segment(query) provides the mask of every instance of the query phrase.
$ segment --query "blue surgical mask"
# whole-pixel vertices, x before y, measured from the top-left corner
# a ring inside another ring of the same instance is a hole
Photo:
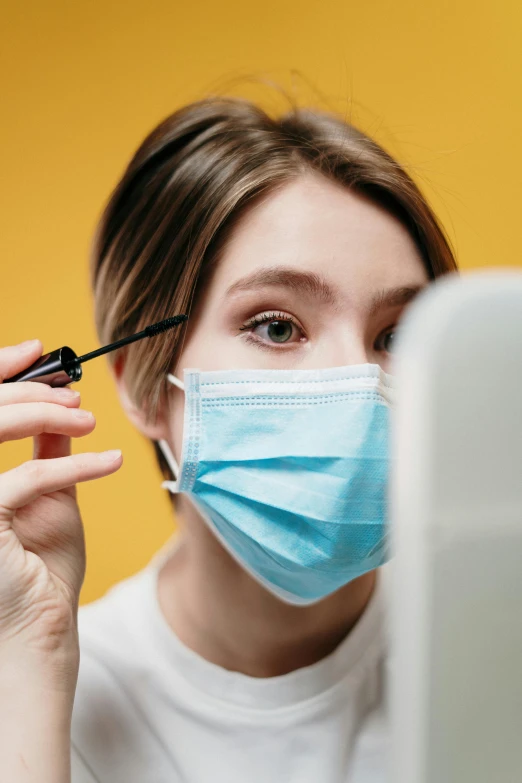
[[[181,464],[179,469],[166,440],[159,443],[176,480],[163,483],[172,493],[186,493],[225,548],[261,584],[287,603],[304,605],[318,601],[359,576],[383,564],[388,557],[387,496],[389,465],[389,417],[392,400],[392,378],[377,365],[368,364],[315,370],[237,370],[205,372],[185,369],[184,384],[172,374],[167,378],[185,391],[185,413]]]

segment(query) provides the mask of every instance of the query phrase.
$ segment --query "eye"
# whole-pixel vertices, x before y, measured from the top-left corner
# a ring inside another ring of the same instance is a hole
[[[274,342],[283,343],[288,341],[291,339],[293,332],[293,326],[289,321],[283,320],[275,320],[267,323],[266,334],[269,339]]]
[[[303,335],[302,331],[293,318],[287,314],[276,312],[258,314],[240,327],[240,331],[249,332],[248,338],[253,341],[270,345],[290,343],[295,343],[303,340]]]
[[[396,331],[396,326],[382,333],[379,337],[376,344],[376,349],[380,351],[384,351],[388,353],[392,353],[394,348],[394,343]]]

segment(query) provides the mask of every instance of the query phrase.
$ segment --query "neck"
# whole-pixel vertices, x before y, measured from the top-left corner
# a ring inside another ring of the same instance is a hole
[[[304,607],[285,604],[262,587],[245,572],[221,545],[189,502],[182,495],[178,500],[178,518],[185,533],[182,537],[180,546],[162,568],[159,578],[159,603],[168,624],[184,644],[206,659],[226,669],[257,677],[277,676],[317,662],[333,651],[351,630],[364,611],[375,586],[375,571],[365,574],[316,604]]]

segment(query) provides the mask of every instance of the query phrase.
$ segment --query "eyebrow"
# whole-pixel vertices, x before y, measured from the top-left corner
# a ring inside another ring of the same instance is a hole
[[[299,293],[312,295],[328,304],[333,304],[336,300],[335,292],[329,284],[320,275],[309,272],[303,272],[292,268],[280,267],[268,267],[256,271],[238,280],[229,287],[226,292],[227,296],[248,290],[272,286],[287,287]]]
[[[336,292],[324,278],[318,274],[285,267],[268,267],[256,271],[240,279],[231,285],[226,292],[227,296],[264,287],[287,287],[300,294],[306,294],[314,296],[327,304],[335,304],[337,300]],[[403,306],[410,302],[426,286],[423,284],[379,290],[372,298],[368,312],[373,316],[381,309]]]
[[[372,317],[381,309],[391,308],[405,305],[412,301],[426,286],[426,284],[407,286],[389,289],[384,289],[375,294],[370,304],[369,312]]]

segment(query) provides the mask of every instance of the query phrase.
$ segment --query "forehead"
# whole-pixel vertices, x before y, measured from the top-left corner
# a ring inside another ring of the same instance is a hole
[[[286,184],[254,205],[236,226],[225,248],[213,282],[219,289],[226,289],[241,277],[266,267],[284,266],[323,275],[338,290],[353,294],[368,289],[426,283],[428,277],[419,253],[408,232],[396,218],[366,198],[318,175],[307,175]]]

